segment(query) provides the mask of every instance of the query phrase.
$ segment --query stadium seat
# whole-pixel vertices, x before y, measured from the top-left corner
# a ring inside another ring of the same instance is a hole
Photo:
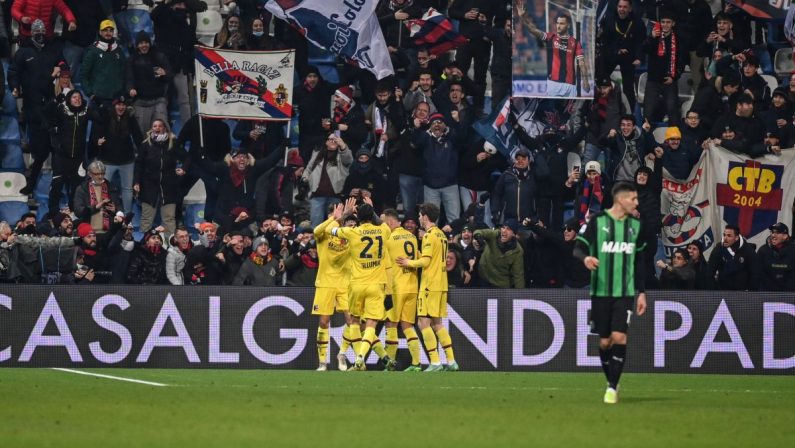
[[[209,10],[197,14],[197,25],[196,34],[199,41],[204,45],[211,46],[215,35],[223,27],[223,19],[220,12],[216,10]]]
[[[656,142],[660,143],[664,142],[665,138],[665,134],[668,128],[667,126],[662,126],[655,128],[652,132],[652,133]]]
[[[198,234],[195,228],[195,224],[204,222],[204,210],[206,199],[206,192],[204,182],[199,179],[190,190],[183,200],[184,214],[184,224],[188,229],[193,239],[198,239]]]
[[[2,172],[0,175],[0,220],[5,221],[13,225],[21,218],[21,216],[29,211],[27,203],[28,196],[19,194],[19,190],[25,186],[26,182],[25,178],[22,174],[14,172]]]
[[[788,77],[795,69],[795,63],[792,59],[792,48],[782,48],[777,50],[774,57],[774,70],[777,76]]]
[[[643,104],[645,96],[645,90],[648,74],[643,72],[639,77],[637,85],[637,89],[636,96],[638,104]]]
[[[694,100],[695,99],[691,98],[682,103],[681,108],[681,116],[684,118],[692,105]]]
[[[694,97],[693,90],[693,82],[691,74],[688,72],[683,72],[678,81],[678,94],[680,101],[684,101],[690,99]]]
[[[135,42],[135,36],[140,31],[146,31],[154,39],[154,30],[153,23],[149,14],[148,10],[140,9],[127,9],[127,10],[116,13],[114,17],[117,23],[118,29],[118,33],[123,33],[119,38],[125,42]]]
[[[766,82],[771,94],[778,86],[779,88],[779,83],[776,77],[772,75],[766,75],[764,74],[760,76],[766,81]]]

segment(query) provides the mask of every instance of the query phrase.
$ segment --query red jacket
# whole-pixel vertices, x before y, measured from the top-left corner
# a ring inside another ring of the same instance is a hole
[[[28,38],[31,34],[30,28],[32,23],[35,19],[41,19],[44,23],[46,27],[46,37],[52,37],[55,19],[54,16],[54,8],[63,18],[66,23],[76,22],[76,18],[63,0],[16,0],[13,5],[11,10],[13,19],[19,23],[19,35]],[[22,17],[30,17],[30,23],[26,24],[22,23]]]

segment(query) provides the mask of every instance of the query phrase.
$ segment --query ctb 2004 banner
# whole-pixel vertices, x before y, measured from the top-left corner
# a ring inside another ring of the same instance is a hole
[[[315,341],[317,319],[311,315],[313,289],[298,288],[168,287],[52,287],[28,286],[4,286],[0,292],[0,366],[43,367],[248,368],[276,368],[309,369],[317,365]],[[647,315],[632,317],[627,370],[638,372],[795,374],[795,304],[791,295],[708,292],[654,292],[650,294]],[[600,368],[595,336],[588,333],[589,300],[582,292],[566,290],[457,290],[450,293],[449,322],[457,360],[465,371],[588,371]],[[335,356],[342,338],[342,320],[337,316],[333,322],[331,356]],[[399,361],[409,356],[402,340]]]

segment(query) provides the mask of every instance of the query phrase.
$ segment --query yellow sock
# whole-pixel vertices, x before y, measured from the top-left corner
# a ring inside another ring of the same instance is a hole
[[[420,346],[418,336],[414,328],[413,327],[402,330],[406,338],[409,351],[411,356],[411,361],[412,365],[420,365]]]
[[[396,357],[398,349],[398,332],[397,327],[388,327],[386,330],[386,351],[390,358],[394,360]]]
[[[379,358],[379,359],[383,359],[387,354],[386,350],[385,350],[384,346],[378,338],[376,336],[376,338],[373,342],[372,348]]]
[[[421,330],[422,333],[424,345],[431,363],[432,364],[440,364],[440,359],[437,348],[437,339],[432,328],[428,327]]]
[[[360,326],[357,324],[351,324],[349,331],[351,344],[353,347],[355,353],[358,354],[360,349],[362,337]]]
[[[454,354],[452,346],[452,340],[447,329],[443,327],[436,332],[437,338],[445,353],[447,360],[448,364],[455,362]]]
[[[317,333],[317,348],[319,363],[323,364],[327,363],[327,351],[329,343],[329,330],[319,327]]]
[[[365,357],[376,339],[375,328],[373,327],[366,327],[360,345],[360,349],[357,353],[358,356]]]
[[[343,330],[343,341],[340,347],[340,353],[345,354],[350,346],[351,346],[350,333],[350,326],[346,324]]]

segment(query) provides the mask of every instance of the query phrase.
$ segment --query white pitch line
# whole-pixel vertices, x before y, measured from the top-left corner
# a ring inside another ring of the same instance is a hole
[[[90,376],[121,381],[134,383],[147,385],[161,387],[167,387],[167,384],[146,381],[129,378],[94,373],[64,368],[51,368],[54,370],[71,373]]]

